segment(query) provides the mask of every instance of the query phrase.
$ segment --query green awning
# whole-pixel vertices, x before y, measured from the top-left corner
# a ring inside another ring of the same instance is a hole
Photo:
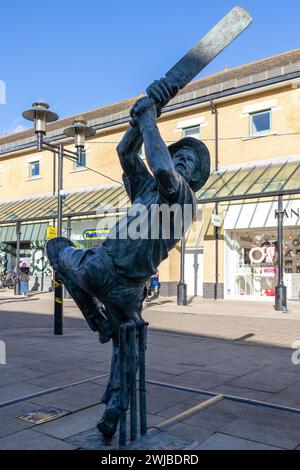
[[[34,224],[22,224],[21,229],[21,237],[22,241],[38,241],[46,239],[46,229],[48,225],[47,223],[38,223]],[[16,230],[16,226],[14,225],[12,226],[6,226],[0,227],[0,242],[4,241],[8,243],[17,241]]]
[[[74,215],[83,214],[88,215],[125,209],[129,203],[128,197],[126,192],[124,186],[114,186],[91,190],[73,192],[64,192],[63,203],[63,216],[66,217]],[[17,220],[30,220],[57,218],[57,197],[53,196],[45,196],[0,203],[0,222],[4,223],[13,222]]]
[[[259,198],[264,197],[272,197],[280,195],[285,195],[300,194],[300,159],[288,159],[285,161],[271,163],[263,165],[259,164],[225,169],[212,173],[205,186],[198,191],[197,196],[198,202],[202,204],[207,203]]]
[[[225,169],[212,173],[204,187],[197,192],[197,199],[200,204],[236,200],[241,200],[282,195],[300,194],[300,158],[294,158],[262,164],[262,163]],[[129,205],[129,200],[124,186],[112,186],[92,190],[64,192],[63,205],[63,217],[101,214],[126,210]],[[0,224],[12,223],[18,220],[25,221],[43,220],[57,217],[57,196],[44,196],[0,203]]]

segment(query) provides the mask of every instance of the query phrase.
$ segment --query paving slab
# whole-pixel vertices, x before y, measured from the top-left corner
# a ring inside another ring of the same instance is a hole
[[[274,393],[251,389],[226,384],[222,385],[216,387],[211,390],[218,394],[223,394],[232,395],[238,397],[260,401],[272,401],[273,397],[276,396]]]
[[[300,443],[300,414],[296,414],[289,412],[258,407],[254,407],[247,413],[242,415],[221,429],[224,433],[274,446],[289,449],[295,449]]]
[[[245,375],[254,371],[257,371],[269,365],[273,365],[273,359],[267,359],[263,357],[248,357],[250,356],[243,357],[239,356],[230,359],[229,362],[227,359],[215,363],[208,366],[210,371],[220,372],[226,374],[232,375],[236,377],[241,377]]]
[[[169,383],[174,375],[177,375],[175,374],[169,373],[169,371],[159,371],[152,368],[146,365],[146,380],[151,380],[164,383]]]
[[[208,428],[195,426],[191,425],[181,422],[179,422],[167,428],[164,432],[167,434],[176,435],[190,439],[196,441],[199,445],[206,440],[215,432]]]
[[[60,408],[65,409],[72,411],[76,411],[85,408],[98,404],[100,404],[102,393],[103,395],[105,387],[91,382],[87,382],[76,386],[71,387],[49,394],[37,398],[33,398],[31,401],[36,404],[43,406],[56,406]]]
[[[220,433],[215,433],[206,440],[200,445],[199,450],[270,450],[282,450],[280,448],[263,444],[258,442],[248,440]]]
[[[39,371],[35,371],[27,367],[23,366],[13,366],[8,364],[6,365],[0,365],[0,385],[4,385],[17,382],[30,380],[35,378],[43,374]]]
[[[24,382],[12,383],[14,384],[5,385],[0,387],[0,403],[12,400],[23,397],[31,394],[40,392],[44,390],[44,387]],[[0,410],[0,416],[1,414],[1,408]]]
[[[261,391],[277,393],[288,387],[286,386],[292,385],[299,381],[299,373],[286,372],[283,368],[280,373],[274,371],[274,369],[267,367],[264,368],[259,370],[245,375],[236,379],[231,380],[227,382],[230,385],[242,387]]]
[[[166,388],[162,388],[158,386],[147,384],[147,409],[149,413],[154,414],[160,414],[161,416],[162,411],[179,402],[183,401],[188,398],[191,397],[191,393],[189,392]]]
[[[224,399],[224,400],[201,411],[195,415],[189,418],[183,420],[184,423],[213,430],[214,431],[220,431],[227,425],[233,421],[239,416],[244,414],[251,409],[251,405],[235,402],[229,401]]]
[[[6,437],[0,439],[0,450],[74,450],[78,447],[69,443],[56,439],[52,437],[41,434],[31,429],[27,429],[16,433]]]
[[[44,387],[54,387],[64,385],[83,380],[95,377],[97,375],[105,374],[105,371],[99,371],[99,374],[94,371],[82,368],[68,369],[68,370],[52,374],[47,374],[45,370],[45,375],[40,375],[39,377],[28,379],[27,382],[32,384],[37,385]]]
[[[283,390],[270,398],[269,402],[284,405],[297,408],[300,410],[300,381],[295,384],[288,387]]]
[[[197,368],[191,372],[187,372],[179,375],[174,376],[172,379],[172,384],[194,388],[198,389],[207,390],[218,386],[231,381],[233,379],[233,375],[224,374],[217,372],[211,372],[204,368]]]
[[[46,370],[48,374],[57,373],[69,370],[70,366],[68,362],[63,361],[57,362],[59,361],[42,360],[27,366],[32,370],[35,371],[40,372],[40,375],[44,375]]]
[[[182,413],[192,408],[192,407],[204,402],[208,400],[210,397],[202,395],[197,397],[197,400],[192,404],[188,401],[195,397],[191,396],[184,400],[176,403],[171,406],[160,411],[160,415],[164,416],[166,418],[170,418]]]
[[[17,418],[31,411],[37,410],[40,407],[31,402],[22,402],[1,409],[0,415],[1,419],[0,432],[0,438],[13,434],[24,429],[32,427],[32,423],[30,423]]]
[[[101,417],[105,409],[105,405],[96,405],[57,419],[53,421],[43,424],[36,426],[35,429],[38,433],[41,433],[61,439],[66,439],[66,438],[84,431],[93,427],[95,428],[97,423]]]

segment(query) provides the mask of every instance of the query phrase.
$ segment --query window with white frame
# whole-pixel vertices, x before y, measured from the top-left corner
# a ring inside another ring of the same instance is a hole
[[[84,169],[86,166],[86,151],[83,151],[81,154],[80,158],[75,161],[74,165],[74,169],[77,170]]]
[[[198,139],[200,139],[200,125],[198,125],[196,126],[184,128],[182,130],[182,135],[184,138],[187,137],[192,137]]]
[[[40,161],[34,161],[29,163],[29,178],[32,179],[36,178],[40,176]]]
[[[270,109],[262,111],[258,112],[252,113],[250,115],[250,130],[251,136],[257,136],[267,134],[271,131],[271,111]]]

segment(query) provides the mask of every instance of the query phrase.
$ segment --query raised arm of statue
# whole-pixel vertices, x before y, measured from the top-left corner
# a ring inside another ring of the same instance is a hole
[[[133,107],[131,113],[135,126],[139,128],[143,136],[146,158],[149,166],[156,180],[161,192],[164,196],[169,197],[178,192],[180,181],[180,177],[176,171],[170,154],[168,148],[162,139],[156,123],[157,115],[156,105],[152,98],[144,97],[137,101]]]
[[[121,165],[123,170],[126,175],[130,173],[134,169],[139,158],[139,152],[143,143],[143,139],[142,135],[138,126],[130,127],[125,133],[122,139],[117,147],[117,151]]]

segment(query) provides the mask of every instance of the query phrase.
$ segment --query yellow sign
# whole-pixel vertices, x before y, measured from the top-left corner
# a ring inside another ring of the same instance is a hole
[[[46,234],[47,239],[49,239],[56,238],[57,236],[57,227],[47,227]]]
[[[94,229],[84,230],[83,236],[84,240],[102,240],[106,238],[109,232],[109,229],[99,229],[101,230]]]

